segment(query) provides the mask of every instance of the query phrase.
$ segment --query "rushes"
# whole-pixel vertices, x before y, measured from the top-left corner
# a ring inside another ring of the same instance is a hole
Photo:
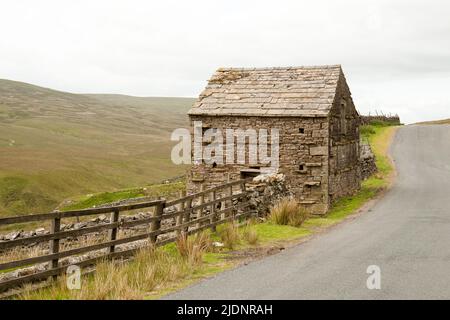
[[[189,264],[193,265],[197,265],[201,264],[204,253],[209,250],[212,246],[212,241],[208,232],[204,231],[189,237],[183,232],[176,241],[176,245],[181,257],[185,259]]]
[[[182,259],[160,249],[148,248],[143,248],[138,252],[133,261],[119,264],[110,261],[106,261],[98,265],[95,273],[91,280],[87,282],[83,285],[81,290],[75,297],[76,299],[99,300],[111,299],[115,300],[119,299],[128,300],[143,299],[147,293],[153,290],[158,286],[182,277],[187,274],[188,268]]]
[[[244,239],[251,245],[255,245],[257,244],[259,240],[259,236],[256,230],[253,226],[249,225],[250,226],[246,226],[243,232]]]
[[[48,288],[32,291],[31,287],[25,288],[25,292],[18,299],[35,299],[42,300],[49,299],[110,300],[129,300],[142,299],[151,291],[160,286],[184,277],[189,274],[190,268],[185,261],[179,255],[175,255],[162,249],[144,248],[140,250],[132,261],[124,261],[122,264],[117,261],[103,261],[96,266],[96,273],[82,278],[81,290],[71,290],[67,289],[65,277],[61,277],[56,284]]]
[[[253,218],[249,220],[248,220],[245,227],[244,227],[242,232],[243,236],[247,243],[251,245],[255,245],[258,244],[259,240],[259,235],[255,226],[256,222],[257,221]]]
[[[220,235],[221,239],[224,244],[225,247],[229,249],[233,249],[240,243],[241,237],[239,231],[239,229],[236,223],[232,222],[233,223],[228,223],[224,225],[223,229],[221,230]]]
[[[79,292],[74,291],[76,299],[93,300],[120,299],[128,300],[133,299],[138,299],[139,295],[134,289],[134,283],[131,283],[127,277],[127,272],[112,262],[106,261],[97,265],[96,270],[96,274],[92,277],[92,281],[84,284]]]
[[[280,225],[288,225],[292,226],[297,227],[301,226],[308,216],[307,212],[301,207],[295,199],[291,198],[284,198],[279,201],[273,206],[271,208],[269,219],[271,222]]]

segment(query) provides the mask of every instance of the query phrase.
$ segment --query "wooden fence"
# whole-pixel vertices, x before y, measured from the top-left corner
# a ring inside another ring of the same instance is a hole
[[[198,232],[232,220],[247,217],[253,213],[248,208],[246,184],[246,179],[227,183],[216,187],[170,201],[158,200],[140,203],[103,208],[99,208],[71,211],[0,218],[0,226],[32,222],[51,221],[50,233],[0,242],[0,253],[16,248],[25,248],[30,245],[49,244],[49,253],[15,261],[0,263],[0,274],[9,271],[44,263],[48,263],[47,269],[27,275],[0,282],[0,292],[29,283],[54,278],[64,273],[68,265],[61,265],[61,259],[104,249],[102,254],[82,261],[75,265],[82,267],[91,266],[102,260],[130,256],[136,253],[140,248],[118,250],[117,246],[143,240],[149,240],[148,245],[160,246],[175,241],[181,233],[190,234]],[[59,250],[61,240],[99,232],[108,230],[108,239],[103,242],[64,251]],[[101,224],[73,230],[60,230],[62,219],[91,216],[110,213],[109,223]],[[153,208],[151,216],[132,221],[126,221],[120,217],[121,213],[133,210]],[[121,238],[117,237],[120,228],[128,228],[145,225],[150,228],[143,233]],[[171,235],[163,240],[157,238],[162,235]]]

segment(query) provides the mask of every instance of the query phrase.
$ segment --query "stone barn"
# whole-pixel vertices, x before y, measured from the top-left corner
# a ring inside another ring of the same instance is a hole
[[[360,189],[359,151],[359,115],[355,108],[348,85],[340,65],[324,66],[273,68],[221,68],[213,75],[207,86],[189,112],[190,125],[201,123],[203,132],[209,129],[219,130],[224,132],[228,129],[242,130],[267,128],[277,128],[279,133],[279,161],[278,172],[285,175],[287,183],[302,205],[315,214],[325,214],[331,203],[340,197],[351,194]],[[206,188],[233,180],[258,174],[267,165],[248,161],[248,156],[245,163],[207,163],[203,160],[192,165],[187,178],[188,192],[198,191],[202,183]],[[252,144],[249,140],[247,148]]]

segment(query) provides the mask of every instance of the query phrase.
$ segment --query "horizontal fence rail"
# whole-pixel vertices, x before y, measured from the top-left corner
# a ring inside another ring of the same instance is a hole
[[[55,278],[64,273],[69,264],[63,265],[61,259],[107,250],[100,255],[84,259],[75,264],[80,267],[93,266],[101,260],[128,257],[133,255],[144,246],[160,246],[176,241],[181,234],[193,234],[210,228],[214,229],[217,225],[237,219],[247,218],[254,213],[249,209],[248,192],[245,187],[249,179],[241,179],[207,189],[202,188],[200,192],[188,195],[183,195],[178,199],[167,201],[163,199],[139,203],[99,208],[0,218],[0,226],[19,224],[33,222],[51,221],[50,233],[0,242],[0,255],[9,250],[17,249],[26,250],[26,246],[48,245],[49,252],[18,260],[4,262],[0,262],[0,275],[5,273],[40,264],[48,263],[46,269],[0,282],[0,292],[4,292],[10,289],[18,287],[24,284]],[[69,218],[77,218],[101,214],[110,214],[109,222],[77,229],[61,231],[61,220]],[[107,231],[106,239],[102,242],[60,251],[61,241],[82,236]],[[120,214],[139,209],[152,209],[151,216],[131,221],[121,220]],[[125,229],[129,230],[134,227],[144,227],[145,232],[119,238],[119,230]],[[140,244],[136,241],[146,241],[144,245],[133,248],[117,248],[121,245],[134,243]]]

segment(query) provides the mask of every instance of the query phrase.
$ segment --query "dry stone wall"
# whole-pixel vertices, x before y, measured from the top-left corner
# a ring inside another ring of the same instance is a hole
[[[372,175],[377,172],[376,161],[376,159],[369,144],[365,143],[361,143],[360,154],[360,165],[361,179],[364,180],[368,178]]]
[[[401,123],[399,116],[397,115],[392,116],[392,115],[386,116],[388,115],[369,115],[367,116],[360,116],[361,120],[361,125],[367,125],[374,121],[379,121],[392,124],[393,125],[400,125]]]
[[[260,175],[254,178],[253,181],[247,184],[247,190],[249,191],[249,195],[247,201],[249,201],[251,210],[255,210],[258,217],[266,217],[269,213],[272,205],[283,198],[289,197],[293,197],[294,195],[286,183],[286,177],[282,174],[271,174],[269,175]]]

